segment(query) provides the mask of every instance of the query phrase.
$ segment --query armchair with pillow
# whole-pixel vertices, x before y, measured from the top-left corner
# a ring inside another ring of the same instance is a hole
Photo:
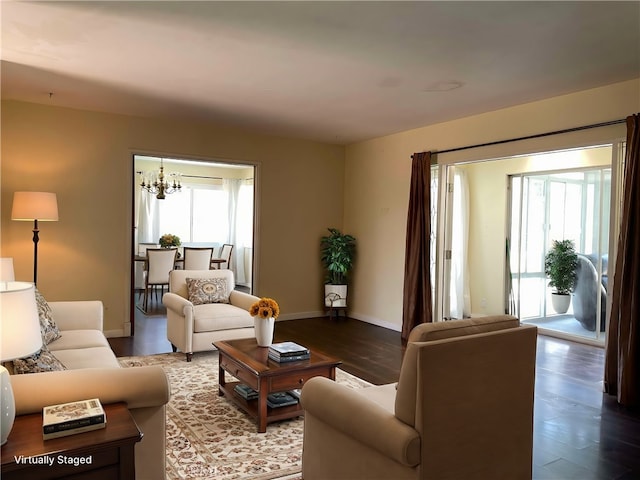
[[[304,480],[375,479],[526,479],[532,476],[533,418],[534,385],[537,329],[531,325],[521,325],[516,317],[498,316],[464,320],[457,320],[419,325],[410,333],[398,383],[353,390],[325,378],[316,377],[309,380],[302,389],[301,402],[305,410],[302,467]]]
[[[255,296],[235,290],[234,274],[230,269],[222,270],[173,270],[169,277],[169,292],[164,294],[163,302],[167,309],[167,336],[174,351],[180,350],[186,354],[186,360],[190,362],[194,352],[214,350],[213,342],[227,339],[248,338],[254,336],[254,320],[248,311],[252,304],[260,299]]]

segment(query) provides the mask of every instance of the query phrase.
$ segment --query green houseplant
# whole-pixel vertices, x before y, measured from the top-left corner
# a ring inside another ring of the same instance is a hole
[[[574,288],[576,280],[576,271],[578,260],[573,240],[554,240],[551,249],[547,252],[544,263],[545,269],[545,274],[550,278],[549,285],[555,289],[552,295],[552,303],[554,310],[558,313],[564,313],[568,310],[571,298],[570,295]]]
[[[332,307],[346,307],[347,287],[348,276],[354,264],[356,242],[354,237],[350,235],[341,233],[338,229],[332,228],[328,228],[330,234],[321,238],[321,261],[326,271],[325,292],[325,306]]]

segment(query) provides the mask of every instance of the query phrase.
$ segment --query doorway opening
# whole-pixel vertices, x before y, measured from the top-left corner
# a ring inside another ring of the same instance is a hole
[[[134,320],[136,315],[165,315],[161,292],[149,296],[146,309],[142,308],[145,288],[144,275],[146,248],[160,248],[160,237],[169,234],[179,237],[178,257],[181,258],[184,247],[213,247],[213,267],[228,268],[233,271],[237,289],[250,293],[254,291],[255,273],[255,199],[257,166],[253,164],[203,160],[136,154],[133,158],[133,203],[131,291],[131,335],[134,335]],[[180,188],[159,198],[156,191],[152,192],[142,186],[143,179],[147,185],[157,181],[161,164],[163,166],[165,179],[171,186],[180,184]],[[220,265],[215,260],[226,260]],[[178,261],[175,268],[181,268]]]
[[[542,333],[598,345],[604,345],[610,297],[607,287],[609,271],[613,271],[614,252],[618,213],[621,195],[620,176],[623,142],[496,159],[440,165],[439,227],[437,263],[441,273],[437,273],[436,317],[444,320],[502,314],[516,315],[524,322],[536,323]],[[551,309],[551,290],[544,272],[544,257],[553,240],[573,239],[579,258],[589,263],[583,270],[593,269],[593,277],[573,294],[584,299],[572,299],[573,306],[564,318]],[[594,318],[581,322],[578,317]]]

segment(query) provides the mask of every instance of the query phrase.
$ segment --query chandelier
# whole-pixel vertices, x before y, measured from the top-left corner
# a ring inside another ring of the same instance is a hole
[[[142,173],[142,181],[140,185],[142,188],[151,194],[156,196],[157,199],[165,199],[167,194],[169,194],[181,191],[181,173],[168,173],[167,175],[170,179],[166,181],[164,171],[163,160],[161,157],[161,162],[159,172],[152,172],[149,177],[145,177],[145,173]]]

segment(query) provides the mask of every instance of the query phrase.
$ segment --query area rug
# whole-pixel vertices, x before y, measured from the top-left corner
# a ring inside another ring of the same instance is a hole
[[[253,480],[300,479],[303,432],[303,418],[298,418],[269,424],[266,433],[257,433],[257,425],[253,419],[223,397],[218,397],[218,351],[194,354],[192,362],[186,362],[184,353],[176,353],[118,358],[123,367],[135,367],[149,365],[161,365],[169,378],[172,393],[167,408],[167,480],[188,480],[205,479],[228,480],[236,479]],[[370,384],[337,368],[336,381],[352,388],[361,388]]]

